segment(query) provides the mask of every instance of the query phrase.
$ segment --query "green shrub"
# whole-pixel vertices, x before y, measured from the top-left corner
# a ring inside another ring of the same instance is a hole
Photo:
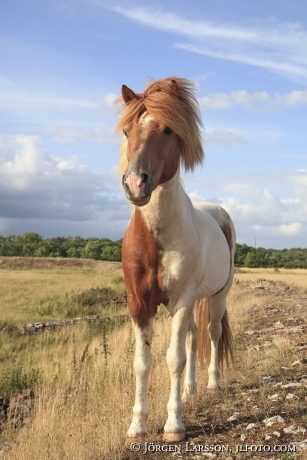
[[[38,368],[25,372],[22,367],[19,367],[14,369],[10,368],[3,368],[0,377],[0,396],[7,398],[10,398],[11,396],[19,391],[29,388],[33,389],[37,387],[42,381],[42,370]]]

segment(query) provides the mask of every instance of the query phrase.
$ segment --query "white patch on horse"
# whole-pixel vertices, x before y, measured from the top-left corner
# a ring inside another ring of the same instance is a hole
[[[139,123],[142,125],[145,125],[149,123],[149,122],[154,120],[154,119],[148,112],[144,112],[140,117],[139,119]]]

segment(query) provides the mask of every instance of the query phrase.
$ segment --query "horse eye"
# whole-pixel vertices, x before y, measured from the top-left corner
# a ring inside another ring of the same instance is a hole
[[[123,130],[124,135],[127,137],[128,137],[128,135],[127,131]]]
[[[169,127],[165,126],[163,130],[163,133],[167,135],[168,136],[170,136],[173,132],[173,130]]]

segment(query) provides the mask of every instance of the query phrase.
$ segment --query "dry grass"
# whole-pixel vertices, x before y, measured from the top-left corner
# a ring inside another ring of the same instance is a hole
[[[307,429],[306,398],[307,393],[303,386],[292,391],[298,399],[285,400],[286,391],[261,383],[264,376],[271,376],[272,380],[288,383],[290,378],[299,381],[307,372],[307,366],[303,364],[293,367],[292,362],[304,356],[297,345],[306,342],[306,333],[289,334],[273,327],[279,321],[287,325],[306,324],[306,292],[286,290],[280,282],[286,279],[289,284],[306,288],[304,278],[306,271],[290,271],[277,273],[252,270],[246,273],[236,273],[237,282],[228,297],[228,308],[236,345],[236,360],[235,367],[225,371],[222,380],[224,390],[216,394],[206,392],[207,373],[198,366],[198,394],[184,407],[184,421],[189,442],[205,444],[287,444],[292,441],[302,441],[306,436],[284,435],[282,429],[295,423]],[[2,442],[6,443],[2,457],[7,460],[54,459],[65,460],[128,459],[144,458],[143,453],[135,454],[124,447],[125,435],[131,419],[134,396],[134,379],[132,369],[134,341],[131,325],[127,324],[103,339],[102,334],[90,329],[89,325],[81,324],[73,328],[29,338],[28,346],[23,357],[28,367],[39,364],[43,370],[44,382],[36,392],[35,413],[29,423],[17,432],[8,430],[2,436]],[[150,375],[149,396],[151,410],[148,422],[148,441],[162,445],[161,435],[166,418],[166,406],[169,394],[169,378],[166,364],[165,355],[169,341],[170,319],[161,317],[156,320],[153,344],[153,367]],[[304,458],[303,454],[275,454],[255,456],[243,453],[233,456],[221,454],[219,458],[272,458],[277,459]],[[275,277],[279,277],[274,289],[254,290],[255,282],[258,277],[277,281]],[[263,418],[281,413],[286,423],[265,429]],[[265,436],[271,434],[275,429],[281,433],[281,437],[265,441]],[[247,432],[244,425],[237,429],[237,425],[253,422],[257,427]],[[172,458],[172,454],[150,454],[152,459]],[[270,327],[274,329],[249,335],[246,330],[261,331]],[[268,398],[278,391],[280,400],[274,401]],[[226,420],[237,411],[237,420],[230,422]],[[185,454],[184,458],[196,458],[195,454]],[[241,434],[248,435],[244,442],[240,440]],[[50,272],[49,286],[52,285]],[[290,318],[298,319],[289,323]]]
[[[78,292],[99,286],[110,287],[123,290],[123,282],[120,287],[118,281],[122,275],[120,263],[105,262],[80,259],[23,258],[17,257],[1,257],[0,262],[2,287],[0,293],[0,317],[2,323],[22,325],[28,322],[42,321],[42,319],[38,312],[38,305],[40,300],[46,297],[57,295],[64,295],[73,291]],[[64,319],[60,316],[56,318],[45,317],[44,319]]]
[[[260,278],[267,278],[273,281],[280,282],[284,282],[290,284],[292,286],[304,289],[307,289],[307,269],[286,269],[282,268],[276,269],[263,269],[237,268],[236,271],[235,278],[241,281],[247,281],[256,282]]]

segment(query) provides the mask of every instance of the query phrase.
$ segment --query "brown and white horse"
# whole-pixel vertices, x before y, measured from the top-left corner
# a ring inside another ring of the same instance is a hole
[[[166,358],[171,381],[167,420],[164,429],[164,440],[173,442],[185,439],[185,429],[182,422],[182,401],[180,393],[180,380],[186,364],[183,399],[187,398],[196,391],[195,366],[198,333],[202,350],[208,336],[209,348],[206,353],[208,359],[209,389],[220,388],[219,378],[221,361],[232,356],[232,341],[227,315],[225,298],[232,284],[234,269],[235,232],[230,217],[221,207],[208,203],[201,203],[201,210],[194,208],[180,181],[180,163],[187,170],[193,170],[195,166],[202,163],[204,154],[201,142],[201,122],[198,105],[193,92],[193,85],[187,80],[179,78],[168,78],[151,83],[142,94],[136,94],[126,86],[122,85],[122,114],[116,130],[124,132],[120,163],[124,189],[128,199],[135,207],[123,241],[122,252],[122,265],[128,293],[128,306],[136,337],[134,368],[136,379],[136,393],[132,421],[126,437],[133,438],[146,435],[146,422],[148,415],[147,381],[151,365],[151,352],[153,321],[159,304],[165,304],[172,316],[171,339]],[[196,311],[196,326],[194,320],[194,306]]]

